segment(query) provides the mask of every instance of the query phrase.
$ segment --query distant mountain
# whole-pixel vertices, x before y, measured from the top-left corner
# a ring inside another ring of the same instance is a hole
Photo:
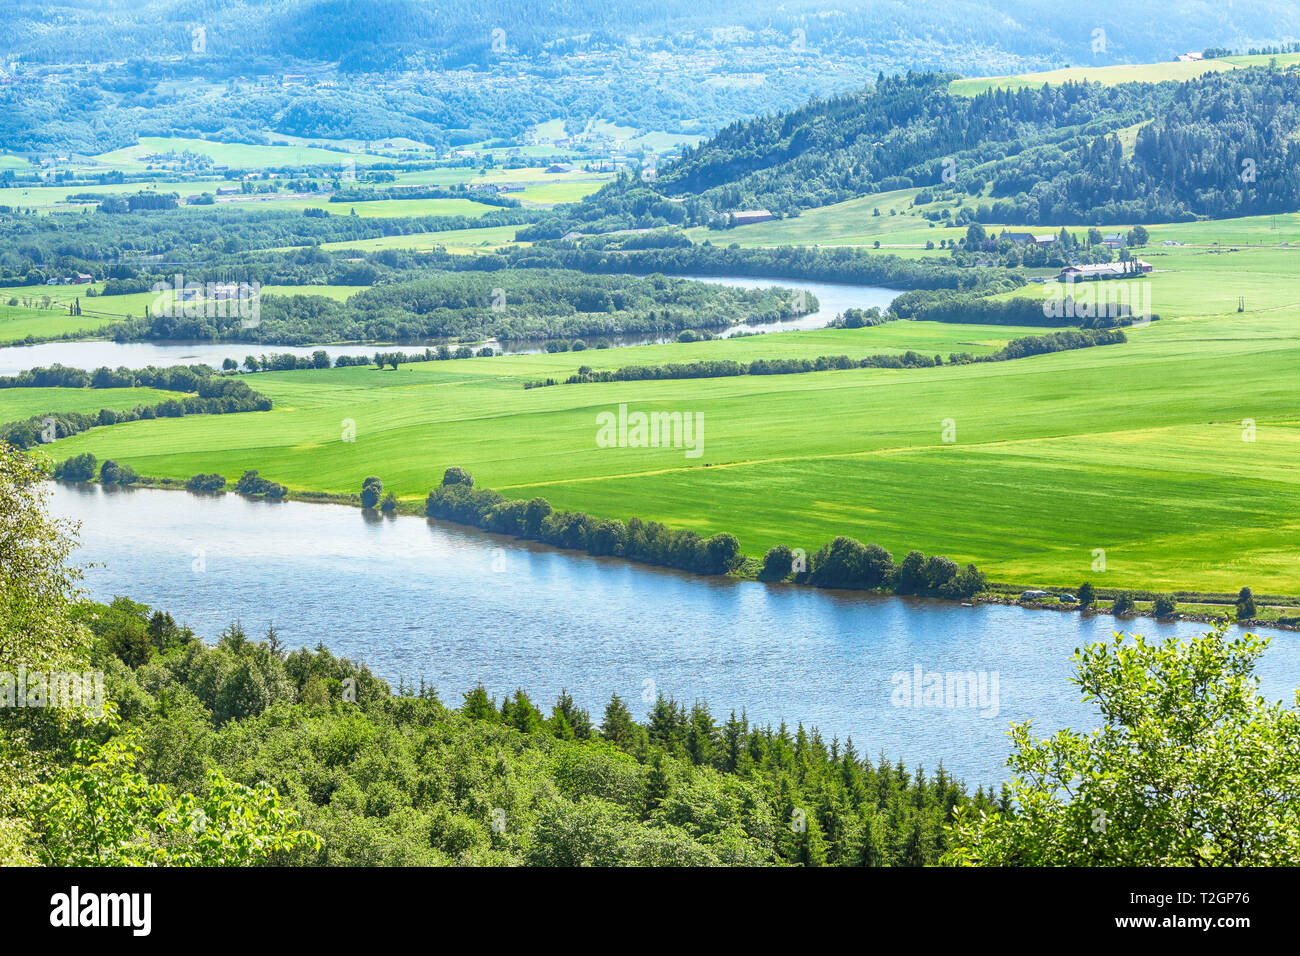
[[[704,4],[687,0],[421,0],[7,0],[0,11],[0,33],[6,57],[43,62],[65,62],[73,52],[86,60],[177,55],[191,51],[191,28],[204,27],[210,52],[230,56],[267,55],[299,59],[336,61],[368,48],[452,63],[492,63],[504,48],[529,56],[588,42],[683,49],[782,45],[830,56],[864,58],[871,69],[953,69],[968,75],[1088,63],[1147,62],[1210,46],[1243,47],[1300,35],[1300,7],[1289,0],[1172,0],[1144,3],[1133,0],[1095,0],[1082,7],[1071,0],[950,0],[938,4],[905,0],[842,0],[830,8],[821,0],[784,0],[780,3],[719,0]]]
[[[1164,61],[1183,51],[1273,44],[1300,33],[1300,5],[1290,0],[1176,0],[1147,4],[1126,0],[1094,0],[1083,10],[1072,0],[842,0],[829,10],[823,0],[710,0],[362,0],[6,0],[0,7],[0,148],[31,154],[94,154],[136,142],[140,135],[203,137],[260,143],[277,134],[317,138],[411,138],[439,147],[519,137],[534,126],[557,118],[576,131],[597,120],[646,133],[706,136],[737,120],[777,112],[858,89],[879,72],[950,71],[973,77],[1082,65]]]

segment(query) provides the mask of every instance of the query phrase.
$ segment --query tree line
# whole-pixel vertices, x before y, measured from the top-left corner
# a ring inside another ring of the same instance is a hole
[[[766,358],[743,362],[732,360],[710,360],[649,366],[630,366],[607,370],[594,370],[584,365],[563,384],[728,377],[750,375],[794,374],[861,368],[909,369],[941,366],[946,363],[941,355],[927,356],[911,349],[901,354],[881,353],[854,359],[846,355],[805,358]],[[1041,335],[1018,337],[991,354],[949,353],[947,364],[1004,361],[1046,353],[1122,343],[1128,341],[1125,333],[1118,329],[1070,329]],[[525,389],[552,386],[560,383],[554,379],[525,382]]]
[[[197,378],[190,389],[193,393],[165,399],[151,405],[140,404],[130,409],[102,409],[96,413],[87,413],[64,411],[32,416],[27,419],[0,425],[0,439],[19,449],[27,449],[76,434],[91,428],[133,421],[183,417],[187,415],[224,414],[269,410],[273,405],[270,398],[255,391],[238,379],[211,376]],[[158,380],[175,381],[161,374]],[[101,385],[92,387],[134,387]],[[62,387],[87,387],[66,385]],[[172,370],[156,370],[164,373]]]
[[[726,328],[738,322],[768,322],[794,317],[816,308],[816,298],[806,294],[801,303],[784,290],[732,288],[662,276],[592,276],[570,269],[528,268],[501,274],[481,270],[437,273],[361,289],[345,301],[317,295],[262,295],[260,321],[256,328],[245,328],[240,315],[154,314],[114,324],[104,331],[120,340],[164,340],[187,339],[261,342],[271,344],[304,344],[327,341],[412,341],[430,337],[528,339],[646,333],[667,334],[690,328]]]

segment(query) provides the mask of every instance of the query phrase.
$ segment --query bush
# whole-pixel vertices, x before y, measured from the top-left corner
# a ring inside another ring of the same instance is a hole
[[[261,478],[257,470],[246,470],[236,484],[236,492],[251,497],[263,497],[277,500],[286,496],[288,491],[286,487],[278,483]]]
[[[222,475],[214,474],[196,474],[186,481],[186,489],[193,492],[214,492],[223,490],[228,481]]]
[[[832,588],[877,589],[892,579],[894,571],[892,556],[889,552],[875,544],[864,545],[855,539],[844,536],[838,536],[815,555],[812,564],[810,581],[816,586]]]
[[[442,482],[443,486],[462,485],[472,488],[474,484],[474,478],[464,469],[456,465],[445,470]]]
[[[395,512],[398,503],[394,493],[390,490],[382,501],[381,510],[386,514],[391,514]]]
[[[1117,615],[1124,615],[1133,613],[1135,609],[1135,602],[1132,593],[1128,591],[1120,591],[1115,595],[1112,605],[1112,612]]]
[[[106,460],[100,467],[100,480],[103,485],[111,485],[128,486],[139,482],[139,477],[132,467],[125,465],[121,465],[113,460]]]
[[[90,453],[85,453],[73,456],[56,466],[54,473],[54,477],[61,480],[75,482],[89,482],[95,477],[97,461],[96,457]]]
[[[1092,606],[1096,600],[1096,594],[1094,586],[1089,582],[1084,582],[1079,588],[1077,592],[1077,596],[1079,604],[1082,609],[1086,609]]]
[[[898,566],[894,578],[894,589],[897,594],[915,594],[925,589],[925,579],[923,573],[925,558],[921,552],[914,550],[909,552]]]
[[[1167,619],[1174,615],[1176,607],[1176,602],[1172,594],[1165,594],[1156,595],[1154,603],[1154,613],[1156,618],[1161,619]]]
[[[788,546],[780,545],[768,550],[764,556],[763,567],[759,576],[760,580],[771,581],[781,581],[788,577],[792,570],[794,557],[793,552]]]
[[[376,507],[383,492],[383,485],[381,479],[375,476],[369,476],[363,480],[361,499],[363,507],[370,509]]]
[[[1236,615],[1238,620],[1246,620],[1253,619],[1257,613],[1257,608],[1253,596],[1252,588],[1244,587],[1240,590],[1236,604]]]

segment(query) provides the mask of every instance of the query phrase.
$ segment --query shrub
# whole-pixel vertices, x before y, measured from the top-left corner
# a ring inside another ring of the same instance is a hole
[[[1236,604],[1236,615],[1238,620],[1246,620],[1253,619],[1257,613],[1257,608],[1253,597],[1253,593],[1251,587],[1244,587],[1240,590]]]
[[[228,481],[222,475],[214,474],[196,474],[186,481],[186,489],[193,492],[214,492],[223,490]]]
[[[794,555],[789,546],[779,545],[768,550],[764,556],[763,567],[759,576],[761,580],[777,581],[784,580],[792,572]]]
[[[813,558],[810,581],[818,587],[868,589],[880,587],[892,578],[894,570],[892,554],[875,544],[864,545],[855,539],[839,535],[828,545],[823,547]]]
[[[1172,594],[1160,594],[1155,597],[1154,606],[1154,613],[1156,618],[1161,619],[1171,618],[1175,612],[1176,606],[1176,602]]]
[[[96,457],[90,453],[84,453],[79,455],[73,456],[56,466],[53,474],[56,479],[75,482],[89,482],[95,477],[97,461]]]
[[[286,496],[288,491],[286,487],[278,483],[260,477],[257,470],[246,470],[236,484],[236,492],[251,497],[263,497],[277,500]]]
[[[922,572],[926,557],[919,551],[913,550],[908,553],[897,567],[894,580],[895,592],[901,594],[914,594],[924,589],[926,583]]]
[[[374,508],[379,503],[381,495],[383,491],[383,485],[381,479],[375,476],[370,476],[364,479],[362,487],[361,496],[362,505],[366,508]]]
[[[1117,615],[1131,614],[1135,609],[1135,602],[1132,593],[1128,591],[1120,591],[1115,595],[1112,605],[1112,612]]]
[[[442,482],[443,486],[458,485],[463,485],[472,488],[474,484],[474,480],[471,474],[461,467],[453,466],[445,470]]]

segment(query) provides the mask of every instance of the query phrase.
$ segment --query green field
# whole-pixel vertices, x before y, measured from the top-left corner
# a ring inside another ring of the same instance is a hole
[[[250,467],[297,490],[355,492],[365,475],[377,474],[405,500],[418,501],[449,464],[468,466],[481,483],[519,497],[542,494],[556,505],[617,517],[639,516],[705,532],[731,531],[752,556],[779,542],[813,549],[838,533],[878,541],[898,554],[912,548],[976,562],[996,579],[1074,586],[1090,573],[1095,548],[1106,550],[1107,571],[1095,577],[1099,585],[1233,590],[1245,583],[1265,592],[1300,592],[1294,543],[1300,528],[1300,420],[1295,402],[1294,372],[1300,352],[1294,309],[1163,322],[1132,332],[1129,344],[991,364],[919,370],[870,370],[703,380],[594,384],[523,390],[520,381],[601,365],[703,358],[737,349],[846,352],[846,338],[859,335],[864,353],[904,344],[911,332],[990,342],[1016,331],[952,326],[938,332],[903,323],[873,329],[780,335],[692,345],[415,364],[393,372],[357,368],[257,375],[252,384],[277,402],[273,412],[131,423],[67,438],[50,450],[59,457],[86,450],[127,462],[143,474],[182,479],[204,470],[233,476]],[[635,409],[701,412],[705,422],[704,456],[691,461],[680,449],[597,448],[595,415],[625,402]],[[356,422],[356,442],[341,441],[344,419]],[[1256,441],[1243,442],[1243,420],[1256,422]],[[940,440],[947,418],[956,426],[956,443]]]
[[[1216,250],[1206,248],[1154,246],[1140,251],[1140,256],[1158,270],[1143,281],[1148,282],[1151,311],[1163,317],[1237,315],[1239,306],[1244,308],[1240,315],[1270,321],[1282,311],[1293,316],[1300,312],[1300,284],[1295,280],[1300,271],[1300,248],[1246,247]],[[1049,294],[1055,284],[1050,282],[1044,285],[1031,284],[1011,294],[1037,296]]]
[[[331,202],[328,196],[313,196],[305,199],[290,195],[263,194],[218,199],[222,205],[236,208],[302,211],[308,208],[326,209],[331,215],[355,215],[365,218],[387,217],[450,216],[479,217],[495,211],[500,207],[459,198],[423,198],[380,200],[361,202]]]
[[[227,184],[225,180],[202,179],[185,180],[164,177],[149,183],[103,184],[71,187],[67,185],[32,187],[17,187],[0,190],[0,204],[46,212],[71,212],[94,211],[98,203],[85,201],[73,202],[68,200],[68,196],[83,193],[114,195],[132,195],[142,191],[161,193],[177,193],[181,198],[203,192],[214,193],[218,186]]]
[[[426,251],[441,248],[455,254],[465,254],[488,251],[507,245],[530,245],[530,243],[516,243],[514,237],[521,226],[505,226],[417,233],[379,237],[363,240],[320,243],[320,248],[327,250],[348,249],[360,253],[391,249]]]
[[[698,243],[710,238],[714,242],[736,243],[742,246],[820,245],[871,245],[876,241],[891,252],[905,254],[909,251],[923,252],[926,241],[933,241],[937,247],[942,238],[959,239],[965,235],[965,227],[946,227],[938,222],[933,225],[920,215],[921,208],[939,209],[945,206],[911,207],[920,187],[879,193],[803,211],[800,216],[732,228],[721,233],[702,227],[688,229],[686,234]],[[964,204],[973,205],[978,201],[964,196]],[[946,255],[948,251],[935,249],[936,254]],[[945,207],[956,209],[950,202]]]
[[[116,410],[132,409],[138,405],[154,405],[171,398],[185,397],[180,393],[150,388],[117,388],[101,389],[79,388],[0,388],[0,423],[22,420],[37,415],[68,412],[93,413],[105,408]]]
[[[1053,85],[1086,81],[1112,85],[1133,82],[1157,82],[1187,80],[1209,73],[1253,66],[1270,66],[1275,60],[1277,67],[1286,68],[1300,62],[1300,54],[1234,56],[1196,62],[1171,62],[1140,64],[1097,65],[1070,67],[1057,70],[1007,76],[961,79],[954,81],[949,88],[953,94],[972,96],[995,88],[1009,89],[1038,88],[1045,84]]]
[[[180,137],[158,137],[144,136],[134,145],[111,151],[94,157],[94,163],[128,172],[142,172],[151,164],[147,157],[153,154],[182,153],[187,151],[210,157],[215,164],[247,169],[293,166],[312,166],[341,167],[352,161],[360,166],[388,161],[386,157],[371,154],[356,148],[340,151],[304,145],[270,146],[218,142]]]
[[[66,334],[94,330],[115,320],[109,317],[89,314],[73,316],[57,306],[52,308],[32,308],[21,305],[11,306],[6,304],[10,296],[0,296],[0,345],[24,341],[29,338],[40,339],[56,338]],[[15,290],[4,290],[12,295]]]

